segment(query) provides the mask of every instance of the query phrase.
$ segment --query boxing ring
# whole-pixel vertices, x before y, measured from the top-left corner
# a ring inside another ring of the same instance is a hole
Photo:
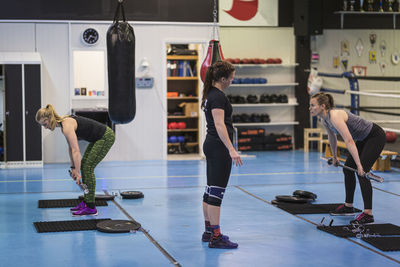
[[[357,76],[352,72],[345,72],[341,74],[326,73],[322,72],[317,72],[317,74],[314,73],[311,83],[321,77],[328,78],[347,79],[349,85],[349,89],[334,89],[323,86],[322,82],[318,85],[313,87],[313,93],[320,91],[334,94],[349,95],[350,97],[350,105],[343,105],[336,103],[336,107],[349,109],[353,114],[360,115],[360,112],[364,112],[390,116],[390,119],[371,120],[368,116],[363,116],[379,125],[387,132],[392,132],[400,134],[400,119],[396,119],[394,118],[400,115],[400,104],[392,106],[381,105],[381,106],[376,105],[372,106],[361,106],[361,97],[372,97],[375,99],[382,98],[385,102],[388,101],[398,100],[400,102],[400,90],[386,90],[381,92],[389,92],[385,93],[368,92],[360,90],[359,80],[363,80],[392,83],[400,81],[400,77],[386,76]],[[392,112],[397,110],[399,111],[399,112]]]

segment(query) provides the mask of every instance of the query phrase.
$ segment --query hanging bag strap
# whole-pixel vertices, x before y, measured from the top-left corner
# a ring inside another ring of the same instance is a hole
[[[121,7],[122,16],[124,23],[126,20],[123,4],[123,0],[119,0],[118,3],[118,4],[115,14],[113,22],[115,23],[119,21],[119,13]]]

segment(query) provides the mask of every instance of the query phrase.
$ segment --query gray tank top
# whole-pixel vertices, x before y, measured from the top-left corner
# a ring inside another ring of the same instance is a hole
[[[365,139],[369,134],[372,128],[373,124],[373,123],[362,118],[347,111],[344,111],[347,113],[348,117],[346,124],[352,137],[355,141],[361,141]],[[335,127],[334,127],[330,121],[330,112],[328,112],[328,120],[323,119],[323,124],[331,130],[336,134],[340,134],[339,133]]]

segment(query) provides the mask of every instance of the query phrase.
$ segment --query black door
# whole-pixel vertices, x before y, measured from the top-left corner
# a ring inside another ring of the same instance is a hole
[[[23,161],[23,136],[22,121],[23,117],[22,110],[22,65],[7,64],[4,69],[5,89],[5,122],[6,124],[4,128],[6,140],[5,155],[5,161]]]
[[[41,79],[40,64],[35,64],[33,65],[24,65],[25,73],[24,71],[25,85],[25,139],[26,159],[27,161],[42,160],[42,145],[41,126],[35,121],[35,117],[37,110],[41,108]]]

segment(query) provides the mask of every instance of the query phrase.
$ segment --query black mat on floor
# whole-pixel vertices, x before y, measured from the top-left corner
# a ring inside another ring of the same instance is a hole
[[[78,199],[52,199],[50,200],[39,200],[38,203],[38,208],[59,208],[74,207],[78,205],[82,200]],[[95,200],[95,205],[98,206],[108,206],[107,201],[105,200]]]
[[[317,229],[321,230],[339,237],[356,237],[357,233],[372,234],[378,234],[382,236],[396,235],[400,235],[400,227],[396,225],[391,224],[374,224],[364,225],[364,229],[356,228],[351,225],[328,226],[317,226]]]
[[[97,223],[101,222],[105,220],[111,220],[108,218],[106,219],[95,219],[81,220],[59,221],[53,221],[35,222],[33,223],[38,233],[53,232],[79,231],[93,230],[97,230]]]
[[[399,251],[400,249],[400,237],[368,237],[366,238],[362,238],[362,240],[383,251]]]
[[[283,203],[279,203],[275,205],[281,209],[286,211],[292,214],[320,214],[329,213],[333,211],[340,205],[342,205],[342,203],[325,204],[308,204],[310,203],[303,204]],[[361,210],[355,208],[356,213],[357,212],[361,212]]]

